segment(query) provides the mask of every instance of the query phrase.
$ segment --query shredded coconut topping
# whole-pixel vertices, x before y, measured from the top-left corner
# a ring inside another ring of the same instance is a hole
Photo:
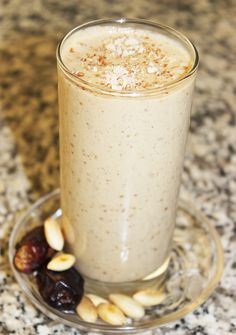
[[[97,34],[92,38],[86,38],[79,40],[73,45],[70,44],[67,50],[66,59],[65,63],[70,65],[69,69],[77,76],[90,83],[116,90],[122,91],[143,90],[162,87],[179,79],[189,72],[191,65],[190,58],[184,50],[167,40],[157,37],[153,34],[145,34],[142,30],[126,29],[113,30],[112,33]],[[88,30],[93,28],[86,28]]]

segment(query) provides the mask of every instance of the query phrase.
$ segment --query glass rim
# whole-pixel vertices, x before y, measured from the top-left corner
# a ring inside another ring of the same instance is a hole
[[[127,96],[132,97],[141,96],[145,97],[146,96],[158,94],[165,92],[167,89],[170,90],[178,86],[182,83],[187,79],[191,77],[195,74],[199,64],[199,55],[197,50],[194,44],[183,34],[167,25],[152,21],[151,20],[141,19],[118,18],[116,19],[101,19],[90,21],[75,27],[66,34],[64,36],[59,43],[57,47],[56,54],[57,61],[58,65],[65,75],[70,79],[76,84],[83,87],[88,89],[88,90],[103,94],[115,96]],[[63,44],[74,32],[93,26],[109,24],[113,23],[122,25],[125,24],[135,24],[145,25],[151,27],[158,28],[166,32],[173,37],[175,37],[180,41],[184,42],[186,46],[191,47],[194,57],[193,64],[190,70],[182,77],[170,83],[165,86],[143,90],[134,90],[128,91],[112,89],[104,87],[100,85],[94,84],[77,76],[69,70],[63,61],[61,56],[61,52]]]

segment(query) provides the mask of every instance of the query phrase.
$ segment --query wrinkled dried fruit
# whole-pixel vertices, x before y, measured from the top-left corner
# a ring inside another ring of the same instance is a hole
[[[60,272],[49,271],[45,265],[40,271],[37,276],[37,284],[41,295],[46,302],[53,307],[66,312],[74,312],[76,307],[79,303],[82,298],[84,291],[84,280],[76,270],[75,268],[71,268],[68,270]]]
[[[17,270],[24,273],[30,273],[38,269],[43,263],[46,259],[47,253],[47,246],[40,244],[37,242],[32,241],[28,241],[17,250],[16,253],[14,257],[14,264]]]
[[[49,252],[49,248],[44,235],[43,227],[37,227],[25,235],[21,241],[17,244],[16,248],[16,252],[14,258],[14,264],[17,270],[21,272],[29,274],[41,267],[48,257]]]
[[[36,241],[40,243],[46,243],[46,239],[44,234],[44,230],[43,226],[38,226],[27,233],[21,240],[21,241],[17,243],[16,248],[18,248],[22,245],[29,241]]]

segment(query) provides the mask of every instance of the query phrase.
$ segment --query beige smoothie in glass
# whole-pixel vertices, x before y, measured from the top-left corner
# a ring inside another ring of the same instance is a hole
[[[86,24],[76,28],[63,39],[58,50],[60,130],[61,190],[62,220],[67,242],[71,251],[77,258],[77,267],[81,274],[94,280],[109,283],[120,283],[141,280],[158,269],[166,269],[171,250],[182,168],[189,125],[193,90],[197,64],[197,55],[194,47],[185,37],[173,30],[164,26],[140,20],[121,20],[113,21],[103,20]]]

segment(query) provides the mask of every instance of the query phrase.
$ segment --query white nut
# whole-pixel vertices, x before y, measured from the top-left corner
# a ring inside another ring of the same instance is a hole
[[[51,248],[55,250],[60,251],[63,249],[64,243],[64,238],[58,222],[50,218],[44,222],[44,229],[45,235],[47,242]]]
[[[100,304],[103,303],[109,303],[108,300],[105,299],[101,297],[94,294],[86,294],[86,295],[92,302],[96,307]]]
[[[84,296],[81,300],[79,304],[76,308],[77,315],[78,314],[81,318],[83,320],[89,322],[95,323],[98,317],[96,308],[92,302],[88,297]]]
[[[110,293],[109,298],[117,307],[119,307],[124,314],[134,319],[139,319],[143,317],[145,313],[144,308],[136,301],[132,298],[126,295],[122,294],[111,294]]]
[[[102,303],[97,307],[98,315],[103,321],[112,325],[119,326],[123,325],[125,323],[126,319],[122,311],[116,306],[112,304],[108,303]]]
[[[139,291],[133,295],[133,298],[143,306],[146,307],[148,307],[160,304],[161,303],[165,300],[166,296],[167,295],[163,292],[159,290],[159,291],[155,289],[147,289]]]
[[[62,253],[51,259],[51,261],[47,264],[47,268],[50,270],[57,271],[63,271],[67,270],[73,266],[76,260],[75,256],[74,256],[70,254]]]

